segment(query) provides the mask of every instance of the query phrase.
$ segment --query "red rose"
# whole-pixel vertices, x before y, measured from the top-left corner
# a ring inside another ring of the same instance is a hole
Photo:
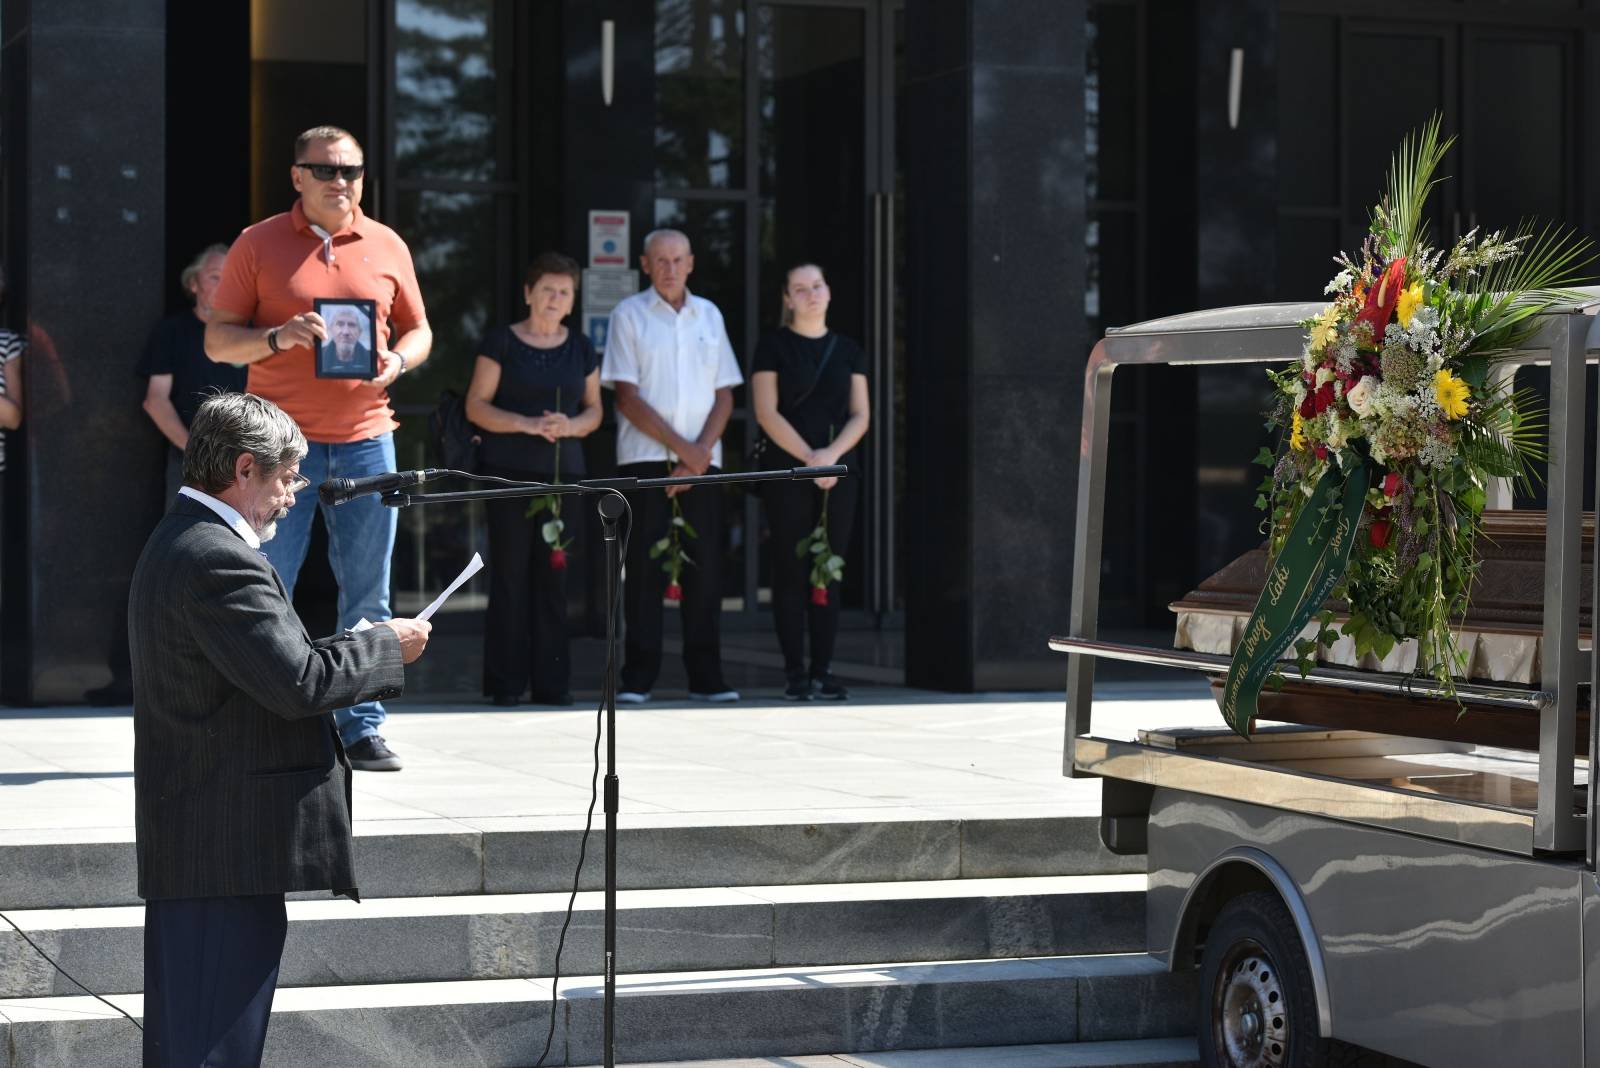
[[[1383,549],[1389,544],[1393,530],[1393,524],[1390,520],[1379,519],[1373,521],[1369,529],[1369,538],[1374,548]]]
[[[550,552],[549,563],[552,570],[563,570],[567,568],[568,564],[567,554],[562,548],[552,548]]]
[[[1390,264],[1380,280],[1368,289],[1363,310],[1356,317],[1356,322],[1368,322],[1372,327],[1374,344],[1380,344],[1386,327],[1395,310],[1401,292],[1405,287],[1405,258],[1401,257]]]
[[[1335,399],[1334,394],[1333,384],[1330,380],[1317,389],[1314,395],[1314,406],[1316,414],[1320,414],[1333,404]]]
[[[683,594],[682,587],[676,582],[670,584],[666,587],[665,594],[666,599],[672,601],[681,601]]]
[[[826,605],[828,602],[828,592],[826,588],[822,586],[812,587],[810,600],[813,605]]]
[[[1315,396],[1313,392],[1308,391],[1299,408],[1299,413],[1303,419],[1308,420],[1314,417],[1317,413],[1315,406]]]
[[[1328,456],[1328,449],[1323,445],[1319,444],[1314,446],[1314,452],[1318,460],[1326,460]]]
[[[1382,486],[1385,496],[1392,498],[1398,494],[1403,486],[1403,477],[1397,472],[1390,472],[1383,479]]]

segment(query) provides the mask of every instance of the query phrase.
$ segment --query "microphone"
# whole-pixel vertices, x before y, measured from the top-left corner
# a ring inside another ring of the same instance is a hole
[[[320,484],[318,491],[319,497],[323,504],[334,505],[343,504],[356,497],[374,493],[385,493],[451,474],[447,469],[425,469],[400,472],[393,472],[351,479],[345,478],[329,479]]]

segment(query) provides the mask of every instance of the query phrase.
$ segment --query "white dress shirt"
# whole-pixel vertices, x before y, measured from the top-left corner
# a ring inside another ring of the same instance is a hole
[[[611,313],[602,367],[602,385],[612,389],[617,381],[635,384],[641,397],[682,437],[693,442],[699,436],[712,409],[716,390],[744,382],[720,312],[712,302],[687,293],[683,308],[677,311],[652,287],[621,301]],[[665,445],[644,432],[618,413],[617,464],[676,460]],[[723,459],[720,439],[712,449],[712,465],[720,467]]]
[[[220,516],[251,548],[260,551],[262,542],[259,537],[250,525],[237,510],[221,500],[188,486],[182,486],[179,490],[179,496],[186,496],[203,504]]]

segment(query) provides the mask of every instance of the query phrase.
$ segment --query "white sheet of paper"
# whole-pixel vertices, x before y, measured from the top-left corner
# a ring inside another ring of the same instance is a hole
[[[475,552],[472,558],[462,571],[441,594],[416,617],[421,620],[428,620],[445,602],[456,591],[482,569],[484,565],[480,554]]]
[[[472,558],[463,570],[437,598],[415,617],[420,620],[428,620],[445,602],[450,596],[482,569],[484,565],[480,554],[475,552]],[[364,618],[349,629],[351,633],[357,633],[371,628],[374,624]]]

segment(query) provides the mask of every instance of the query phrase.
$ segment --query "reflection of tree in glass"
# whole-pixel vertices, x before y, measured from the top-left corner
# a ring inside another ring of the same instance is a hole
[[[658,183],[702,189],[743,186],[743,0],[656,0],[656,80],[657,92],[656,163]]]
[[[494,197],[489,194],[430,192],[406,192],[399,197],[397,228],[411,250],[434,338],[432,354],[419,375],[403,375],[390,390],[400,403],[434,403],[441,388],[463,387],[470,376],[471,365],[503,280],[494,277],[496,229]]]
[[[395,19],[395,160],[400,177],[431,176],[478,180],[496,179],[495,113],[497,100],[493,24],[494,0],[397,0]]]

